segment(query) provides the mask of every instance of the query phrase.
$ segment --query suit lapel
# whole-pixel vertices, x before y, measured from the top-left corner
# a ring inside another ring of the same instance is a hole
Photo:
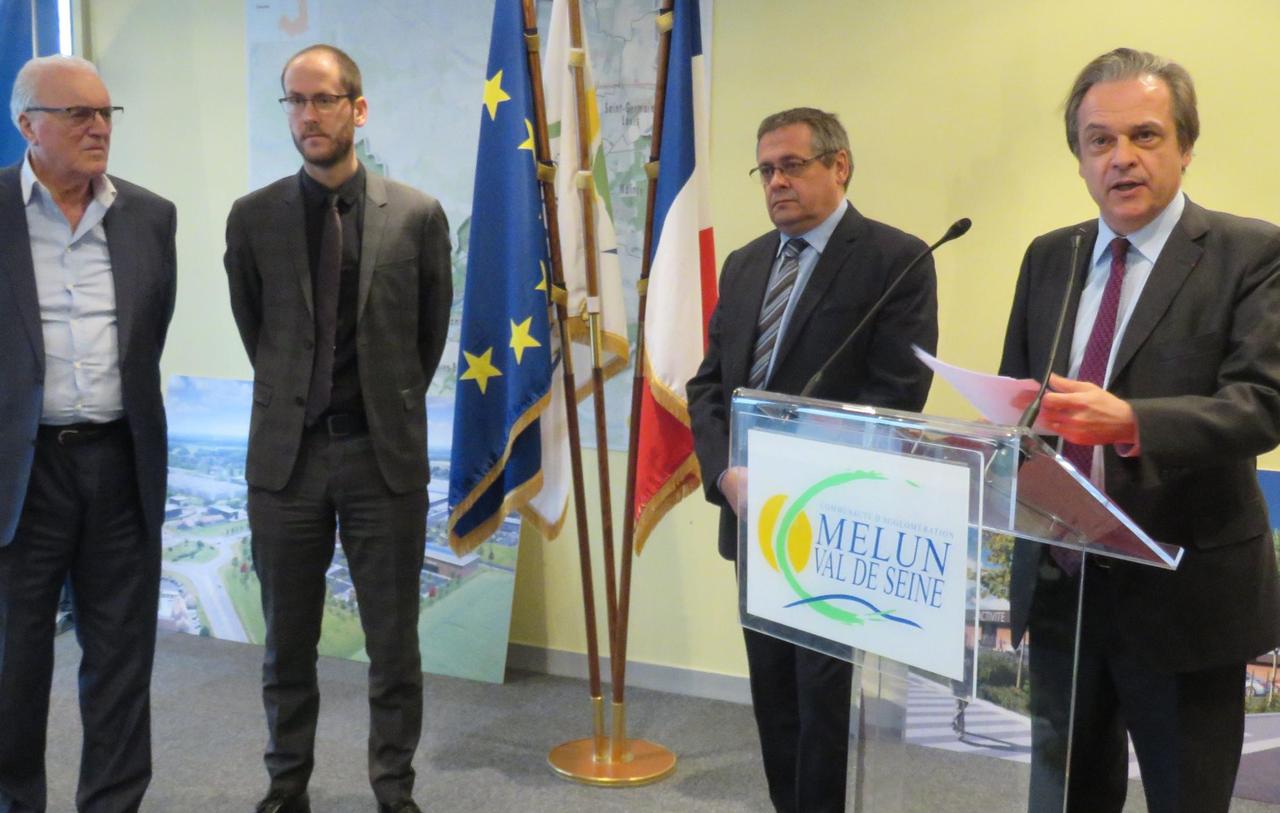
[[[313,289],[306,236],[306,214],[303,207],[300,178],[294,177],[285,181],[283,185],[283,193],[280,199],[280,211],[281,223],[277,226],[285,241],[285,254],[290,260],[309,315],[314,319]]]
[[[44,365],[43,336],[40,321],[38,295],[25,210],[21,196],[20,167],[16,165],[0,172],[0,234],[6,235],[6,239],[0,241],[0,275],[8,279],[0,279],[0,286],[11,290],[22,322],[27,333],[40,370]]]
[[[135,252],[141,242],[136,232],[136,224],[129,211],[129,196],[121,190],[104,216],[103,223],[106,236],[115,296],[119,364],[123,369],[127,356],[136,311],[134,293],[145,288],[138,276],[141,265]]]
[[[725,380],[743,386],[747,384],[758,319],[779,245],[778,233],[774,231],[770,239],[762,239],[743,260],[741,279],[734,282],[735,288],[741,293],[736,299],[737,304],[727,322],[732,327],[724,333]],[[736,325],[751,325],[750,330],[736,329]],[[727,297],[723,289],[721,295]]]
[[[1142,291],[1127,325],[1112,365],[1111,381],[1117,380],[1122,372],[1165,314],[1177,293],[1202,256],[1204,247],[1197,241],[1209,230],[1201,209],[1188,200],[1182,217],[1171,233]]]
[[[373,274],[388,217],[386,187],[382,178],[371,172],[366,172],[364,224],[361,237],[357,318],[358,323],[365,307],[371,286]]]
[[[787,322],[773,361],[774,369],[784,362],[788,353],[795,344],[805,325],[850,257],[853,250],[856,237],[856,227],[861,217],[851,205],[847,205],[845,213],[836,227],[802,291]]]

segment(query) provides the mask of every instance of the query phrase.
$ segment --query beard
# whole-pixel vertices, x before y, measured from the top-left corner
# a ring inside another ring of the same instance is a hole
[[[309,136],[316,135],[317,131],[304,132],[301,136],[294,135],[293,139],[295,146],[306,162],[317,167],[328,168],[339,164],[346,160],[352,152],[354,141],[354,127],[345,127],[340,132],[329,135],[329,140],[316,147],[312,147],[309,153],[305,140]]]

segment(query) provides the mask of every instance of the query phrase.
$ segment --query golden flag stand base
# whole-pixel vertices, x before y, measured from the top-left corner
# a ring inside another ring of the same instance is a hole
[[[645,740],[626,738],[625,704],[614,702],[612,736],[605,737],[603,733],[603,703],[601,698],[592,698],[596,735],[563,743],[553,748],[548,755],[548,764],[555,773],[563,778],[583,784],[606,787],[635,787],[659,781],[675,771],[677,756],[664,747]]]

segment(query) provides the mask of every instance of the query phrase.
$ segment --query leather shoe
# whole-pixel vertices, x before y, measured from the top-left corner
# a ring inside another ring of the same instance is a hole
[[[254,813],[311,813],[308,795],[305,791],[299,794],[288,794],[278,791],[270,791],[267,796],[260,801],[254,809]]]
[[[378,809],[380,813],[422,813],[421,808],[411,799],[407,799],[389,805],[380,803]]]

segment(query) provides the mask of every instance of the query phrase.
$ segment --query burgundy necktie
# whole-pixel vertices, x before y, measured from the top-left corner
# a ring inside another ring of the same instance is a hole
[[[1107,369],[1116,332],[1120,298],[1126,267],[1126,256],[1130,243],[1125,237],[1117,237],[1110,244],[1111,257],[1109,277],[1100,302],[1077,376],[1077,380],[1089,382],[1104,388]],[[1063,440],[1062,455],[1087,477],[1091,476],[1094,446],[1073,444]],[[1082,558],[1078,552],[1053,546],[1051,553],[1055,561],[1069,574],[1073,575],[1079,571]]]
[[[335,349],[337,312],[341,274],[342,248],[342,227],[337,196],[331,194],[327,200],[322,229],[313,295],[315,311],[315,356],[304,416],[305,424],[311,427],[329,407],[332,393],[332,383]]]

